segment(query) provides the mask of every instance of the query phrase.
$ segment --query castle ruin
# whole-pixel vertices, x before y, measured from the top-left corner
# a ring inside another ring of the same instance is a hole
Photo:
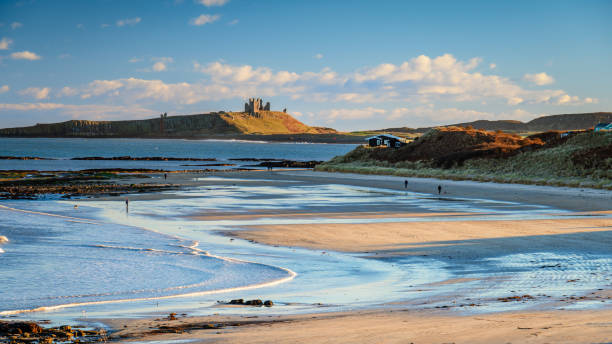
[[[249,99],[248,103],[245,103],[245,108],[244,112],[248,113],[251,115],[255,115],[261,111],[270,111],[270,102],[266,102],[265,107],[261,98],[249,98]]]

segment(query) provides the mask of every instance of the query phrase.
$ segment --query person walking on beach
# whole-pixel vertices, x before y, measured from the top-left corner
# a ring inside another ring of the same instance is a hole
[[[442,187],[443,186],[439,185],[437,186],[438,192],[439,196],[441,193]]]
[[[167,173],[164,173],[164,180],[168,179],[167,178]]]
[[[129,206],[129,200],[127,197],[125,201],[126,207],[126,213],[128,212]]]
[[[405,189],[407,189],[408,184],[408,180],[405,180],[404,183]]]

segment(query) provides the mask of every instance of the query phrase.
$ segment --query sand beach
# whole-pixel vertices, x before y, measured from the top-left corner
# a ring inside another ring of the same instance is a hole
[[[453,273],[451,277],[436,282],[410,286],[405,292],[411,297],[343,311],[310,311],[305,314],[282,314],[274,307],[240,315],[245,306],[231,306],[235,312],[202,316],[188,314],[169,321],[165,315],[135,319],[104,319],[114,332],[110,337],[122,342],[265,343],[273,342],[346,343],[602,343],[612,341],[612,275],[609,257],[612,244],[612,194],[605,190],[533,186],[410,178],[407,191],[403,185],[404,178],[323,173],[308,171],[261,172],[219,173],[204,177],[185,174],[171,175],[171,183],[212,188],[222,185],[282,188],[303,185],[314,187],[330,184],[353,188],[370,188],[380,192],[416,192],[424,199],[485,199],[503,202],[504,206],[518,208],[510,212],[499,210],[497,205],[471,212],[442,210],[431,211],[411,205],[372,202],[368,208],[351,202],[308,203],[295,210],[278,207],[254,207],[229,211],[206,209],[185,216],[186,220],[207,223],[228,221],[235,224],[217,231],[219,235],[273,247],[303,248],[324,254],[331,252],[400,265],[413,258],[441,262]],[[157,200],[172,196],[160,194],[141,195],[142,200]],[[258,195],[260,200],[274,199],[273,196]],[[443,184],[443,192],[438,196],[436,187]],[[533,208],[520,212],[525,203]],[[278,224],[259,224],[270,220]]]

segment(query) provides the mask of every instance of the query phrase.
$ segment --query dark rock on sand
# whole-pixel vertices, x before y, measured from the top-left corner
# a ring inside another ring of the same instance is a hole
[[[121,156],[116,157],[75,157],[70,160],[120,160],[141,161],[216,161],[216,158],[199,158],[167,157],[141,157]]]
[[[0,322],[0,335],[15,334],[32,333],[36,334],[42,332],[42,328],[37,324],[33,322]]]
[[[235,166],[235,164],[221,163],[214,163],[210,164],[183,164],[179,166],[196,166],[213,167],[218,167],[231,166]]]
[[[534,297],[530,295],[527,294],[525,295],[520,296],[522,295],[513,296],[498,298],[498,301],[504,302],[519,301],[524,301],[532,299],[534,299]]]
[[[264,306],[269,307],[273,306],[273,302],[270,300],[266,300],[264,303],[261,299],[257,299],[249,300],[245,301],[244,299],[234,299],[227,303],[228,304],[233,305],[237,305],[260,306]]]
[[[262,300],[258,299],[254,299],[256,300],[249,300],[244,303],[245,305],[258,306],[262,306],[263,304]]]
[[[304,161],[282,160],[276,160],[274,161],[265,161],[255,166],[267,167],[286,168],[313,168],[317,165],[322,163],[322,161]]]
[[[12,322],[0,320],[0,343],[57,343],[72,343],[95,342],[107,341],[105,330],[84,330],[74,329],[70,326],[64,326],[48,328],[44,328],[34,322],[24,322],[18,321]]]

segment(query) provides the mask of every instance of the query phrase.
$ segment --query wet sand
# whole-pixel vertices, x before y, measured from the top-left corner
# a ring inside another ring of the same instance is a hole
[[[436,185],[443,184],[443,197],[476,198],[544,205],[572,211],[567,217],[551,214],[549,219],[525,220],[489,220],[487,214],[431,212],[393,209],[387,210],[357,209],[341,204],[328,211],[316,210],[276,213],[263,209],[241,212],[195,214],[190,218],[204,221],[251,219],[263,217],[350,219],[353,223],[328,223],[250,226],[226,234],[265,244],[344,252],[377,258],[394,259],[398,257],[420,256],[450,260],[459,264],[497,256],[538,252],[581,252],[587,254],[609,254],[612,246],[612,220],[609,216],[612,205],[612,192],[604,190],[565,188],[409,178],[408,191],[437,194]],[[609,307],[612,285],[584,296],[574,296],[569,279],[567,299],[552,300],[548,306],[513,312],[476,313],[451,301],[459,295],[446,298],[447,305],[420,309],[412,302],[387,304],[375,310],[364,310],[339,313],[276,316],[190,317],[172,321],[150,319],[105,321],[118,331],[113,336],[124,341],[184,340],[195,343],[213,342],[228,343],[371,343],[375,342],[394,343],[551,343],[602,343],[612,341],[612,311]],[[277,172],[218,173],[218,177],[230,177],[226,180],[193,179],[198,175],[173,175],[167,182],[185,185],[225,185],[233,183],[280,186],[295,182],[312,185],[340,184],[404,191],[403,178],[380,176],[360,176],[302,171]],[[478,281],[471,278],[453,278],[428,287],[457,287],[456,292],[461,293],[464,284]],[[605,302],[603,308],[584,310],[563,309],[581,302]],[[390,222],[359,223],[359,219],[379,219],[388,218]],[[160,199],[168,196],[161,194],[140,195],[143,199]],[[471,219],[475,214],[484,218],[478,220]],[[432,216],[445,218],[427,221]],[[486,283],[497,283],[493,278]],[[412,218],[405,222],[400,218]]]
[[[124,342],[134,341],[169,341],[184,341],[188,343],[371,343],[604,343],[612,341],[612,310],[586,311],[552,311],[473,315],[462,315],[439,311],[383,311],[377,310],[342,313],[299,315],[295,316],[223,317],[218,316],[183,318],[173,321],[148,319],[111,321],[110,325],[120,330],[111,336]],[[166,332],[179,332],[150,334],[161,328]]]
[[[331,224],[299,224],[244,227],[249,229],[230,232],[233,236],[270,245],[293,246],[317,249],[350,252],[368,252],[387,255],[451,255],[458,258],[470,258],[550,249],[558,250],[582,248],[592,252],[609,253],[612,247],[612,218],[598,218],[527,220],[477,221],[444,221]]]
[[[538,204],[561,209],[582,212],[608,211],[612,210],[612,191],[599,189],[545,186],[468,181],[443,180],[431,178],[409,178],[390,176],[319,172],[295,169],[297,170],[275,170],[271,172],[260,170],[237,172],[230,171],[222,172],[194,173],[170,173],[165,181],[162,173],[155,178],[140,178],[136,175],[132,178],[120,180],[116,182],[128,184],[141,182],[167,184],[182,187],[225,185],[231,183],[244,185],[271,186],[291,185],[298,183],[313,185],[335,184],[414,192],[443,197],[486,199],[499,201]],[[158,199],[168,197],[168,195],[158,194],[137,195],[151,199]],[[438,184],[442,186],[442,194],[438,195],[437,188]],[[408,188],[404,188],[404,180],[409,180]],[[360,211],[371,211],[366,208]]]

